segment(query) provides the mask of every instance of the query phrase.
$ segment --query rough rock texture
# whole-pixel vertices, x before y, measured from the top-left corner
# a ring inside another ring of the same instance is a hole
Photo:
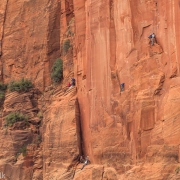
[[[106,180],[167,179],[180,179],[180,118],[180,93],[179,63],[180,55],[179,0],[157,0],[58,0],[54,1],[48,0],[2,0],[0,7],[0,80],[6,83],[24,77],[30,79],[38,91],[32,90],[27,93],[11,93],[7,90],[4,104],[1,110],[1,137],[7,141],[0,141],[0,172],[3,171],[9,179],[26,180],[30,179],[37,180],[62,180],[73,179]],[[29,128],[19,122],[9,129],[4,128],[6,114],[15,111],[21,111],[29,116]],[[59,56],[63,61],[63,81],[59,84],[53,85],[50,76],[52,64]],[[87,166],[81,171],[82,164],[79,164],[79,155],[89,156],[91,164]],[[28,142],[27,154],[24,158],[21,153],[17,158],[18,149]],[[157,43],[152,47],[149,43],[148,35],[153,32],[156,34]],[[76,87],[66,88],[72,77],[76,77]],[[125,91],[120,92],[120,83],[125,83]],[[36,141],[36,135],[42,135],[42,143]],[[43,113],[41,119],[37,116],[39,112]]]
[[[176,175],[175,170],[179,165],[179,134],[180,130],[179,125],[179,80],[179,27],[178,19],[179,15],[179,2],[174,0],[168,1],[157,1],[155,0],[143,1],[136,0],[132,1],[127,0],[115,1],[92,0],[88,1],[78,0],[74,2],[74,7],[76,30],[77,64],[78,96],[80,104],[84,150],[85,154],[89,154],[91,162],[112,167],[115,169],[117,174],[127,174],[118,178],[119,179],[170,179]],[[152,32],[156,33],[158,45],[150,46],[147,37]],[[125,83],[125,91],[120,93],[120,83]],[[137,168],[130,170],[129,169],[137,165]],[[152,163],[144,166],[143,163]],[[168,165],[168,170],[164,169]],[[154,175],[149,174],[152,171]]]
[[[74,170],[70,170],[77,164],[79,158],[80,150],[79,142],[80,143],[77,128],[78,130],[77,124],[79,124],[78,104],[74,95],[76,94],[76,87],[71,88],[64,92],[60,90],[54,92],[54,97],[51,101],[53,102],[49,105],[47,110],[44,112],[43,129],[43,137],[44,141],[43,152],[43,164],[44,174],[43,179],[61,179],[61,175],[65,176],[73,178],[74,174]]]
[[[2,141],[0,143],[0,168],[2,173],[3,171],[7,178],[12,179],[32,179],[33,170],[35,175],[37,171],[37,164],[42,170],[42,162],[39,161],[42,160],[42,148],[40,144],[41,143],[38,138],[40,135],[39,127],[38,125],[40,120],[37,116],[38,108],[36,107],[39,92],[35,89],[29,92],[20,94],[16,92],[11,93],[7,93],[4,104],[4,109],[1,115],[1,128],[0,133]],[[28,117],[29,126],[24,122],[19,122],[15,123],[12,127],[8,127],[4,124],[6,124],[5,117],[12,112],[20,112]],[[23,146],[26,150],[26,155],[27,156],[23,157]],[[39,162],[36,161],[37,157]],[[42,172],[41,175],[42,177]]]
[[[1,79],[3,78],[4,82],[9,82],[7,81],[18,79],[22,77],[30,78],[35,83],[36,87],[42,90],[44,89],[44,86],[50,85],[50,70],[52,65],[49,63],[54,61],[60,54],[60,19],[60,5],[59,0],[52,2],[48,0],[39,1],[33,0],[16,0],[2,0],[3,2],[0,6],[0,22],[1,28],[0,32],[1,52]]]

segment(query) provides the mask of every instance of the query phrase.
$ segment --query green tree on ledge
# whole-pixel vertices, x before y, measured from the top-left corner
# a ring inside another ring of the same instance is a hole
[[[6,116],[5,121],[6,119],[6,124],[7,126],[11,126],[15,123],[21,121],[25,121],[28,125],[28,117],[22,114],[23,113],[16,112],[12,112]]]
[[[61,59],[57,59],[54,63],[52,69],[51,77],[54,82],[56,83],[60,82],[63,78],[63,61]]]
[[[27,79],[23,79],[25,78],[22,79],[18,81],[11,81],[8,86],[8,87],[11,92],[15,91],[20,92],[28,92],[30,88],[34,87],[33,86],[31,81]]]

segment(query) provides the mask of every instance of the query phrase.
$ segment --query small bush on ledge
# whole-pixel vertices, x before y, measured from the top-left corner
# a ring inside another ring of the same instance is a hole
[[[70,42],[70,40],[68,39],[64,42],[63,46],[63,50],[66,54],[67,53],[69,48],[71,47]]]
[[[6,119],[6,124],[7,126],[11,126],[15,123],[21,121],[25,121],[27,123],[29,122],[27,121],[28,119],[29,118],[21,113],[17,112],[11,112],[10,114],[6,116],[5,121]]]
[[[32,82],[30,80],[26,79],[22,78],[24,79],[22,79],[18,81],[11,81],[8,86],[8,87],[11,92],[15,91],[20,92],[25,92],[29,91],[29,89],[33,87]]]
[[[24,158],[26,156],[27,152],[27,145],[26,144],[22,146],[18,151],[15,156],[15,159],[13,159],[17,162],[19,155],[22,154]]]
[[[7,87],[7,84],[2,84],[4,83],[0,82],[0,91],[6,91]]]
[[[55,83],[60,82],[63,78],[63,61],[61,59],[57,59],[54,63],[52,69],[51,77],[52,79]]]
[[[4,104],[3,103],[5,99],[5,93],[0,91],[0,106]]]
[[[23,156],[26,156],[27,150],[27,145],[24,145],[20,148],[19,153],[22,153]]]
[[[2,84],[4,83],[0,82],[0,106],[2,106],[4,102],[5,98],[5,92],[7,88],[7,84]]]

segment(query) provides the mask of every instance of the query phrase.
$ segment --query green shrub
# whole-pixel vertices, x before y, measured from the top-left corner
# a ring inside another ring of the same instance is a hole
[[[11,92],[15,91],[20,92],[26,92],[31,88],[33,87],[32,82],[30,80],[26,79],[22,78],[24,79],[22,79],[18,81],[11,81],[8,86],[8,87]]]
[[[70,42],[70,40],[68,39],[64,42],[63,46],[63,50],[66,54],[67,53],[69,48],[71,47]]]
[[[4,83],[0,82],[0,91],[6,91],[7,87],[7,84],[2,84]]]
[[[5,98],[5,92],[7,88],[7,84],[2,84],[4,83],[0,82],[0,106],[2,106],[4,102]]]
[[[37,116],[38,116],[40,120],[41,118],[42,120],[43,116],[42,112],[38,112]]]
[[[54,82],[60,82],[62,80],[63,76],[63,61],[61,59],[57,59],[54,63],[52,69],[51,78],[52,78]]]
[[[5,99],[5,93],[0,91],[0,105],[2,105]]]
[[[28,117],[18,112],[11,112],[10,114],[6,116],[5,121],[6,119],[6,125],[8,126],[12,126],[15,122],[22,121],[26,121],[24,122],[28,123],[27,119],[28,121]]]
[[[22,153],[23,156],[26,156],[27,152],[27,145],[23,145],[18,151],[15,156],[15,161],[17,161],[19,155]]]
[[[26,156],[27,150],[27,145],[23,145],[21,149],[20,148],[19,153],[22,153],[23,156]]]

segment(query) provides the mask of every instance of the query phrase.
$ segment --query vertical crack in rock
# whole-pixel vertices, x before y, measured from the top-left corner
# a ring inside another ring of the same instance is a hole
[[[49,17],[48,32],[49,32],[48,35],[48,42],[47,46],[48,48],[48,52],[47,52],[50,57],[52,56],[52,58],[54,57],[56,58],[60,56],[59,50],[60,48],[60,19],[59,21],[60,17],[60,13],[59,9],[61,8],[60,6],[60,2],[58,2],[56,6],[53,7],[50,13]]]
[[[51,81],[50,78],[50,74],[52,65],[55,60],[59,57],[60,57],[60,19],[61,11],[60,13],[61,5],[59,0],[58,1],[58,2],[53,4],[51,8],[50,6],[50,10],[48,26],[47,44],[47,60],[48,61],[44,62],[45,70],[45,76],[47,76],[43,79],[47,79],[48,77],[48,84],[45,80],[45,86],[49,85]]]
[[[112,72],[115,68],[116,60],[116,33],[114,19],[114,1],[112,0],[110,0],[109,8],[110,18],[110,62],[111,70]]]
[[[0,35],[1,35],[0,40],[0,57],[2,54],[2,43],[4,35],[4,27],[6,19],[7,10],[8,4],[8,0],[6,0],[4,7],[4,16],[2,15],[3,18],[1,19],[3,19],[1,24],[1,22],[0,21],[2,28],[1,26],[1,30]]]
[[[0,27],[1,25],[0,34],[0,79],[3,80],[3,72],[2,74],[3,70],[3,66],[2,63],[3,65],[3,60],[1,59],[2,53],[2,47],[4,35],[4,27],[6,19],[7,11],[8,4],[8,0],[6,0],[4,5],[4,9],[0,9],[5,14],[0,14]],[[1,6],[3,7],[3,3]],[[1,18],[2,15],[2,20]]]
[[[84,155],[83,150],[82,134],[81,126],[80,111],[78,99],[76,99],[75,105],[75,109],[76,123],[77,136],[79,151],[79,155]]]
[[[66,0],[65,3],[65,8],[66,18],[67,26],[71,20],[74,16],[73,11],[74,11],[73,0],[67,0],[69,1]]]

